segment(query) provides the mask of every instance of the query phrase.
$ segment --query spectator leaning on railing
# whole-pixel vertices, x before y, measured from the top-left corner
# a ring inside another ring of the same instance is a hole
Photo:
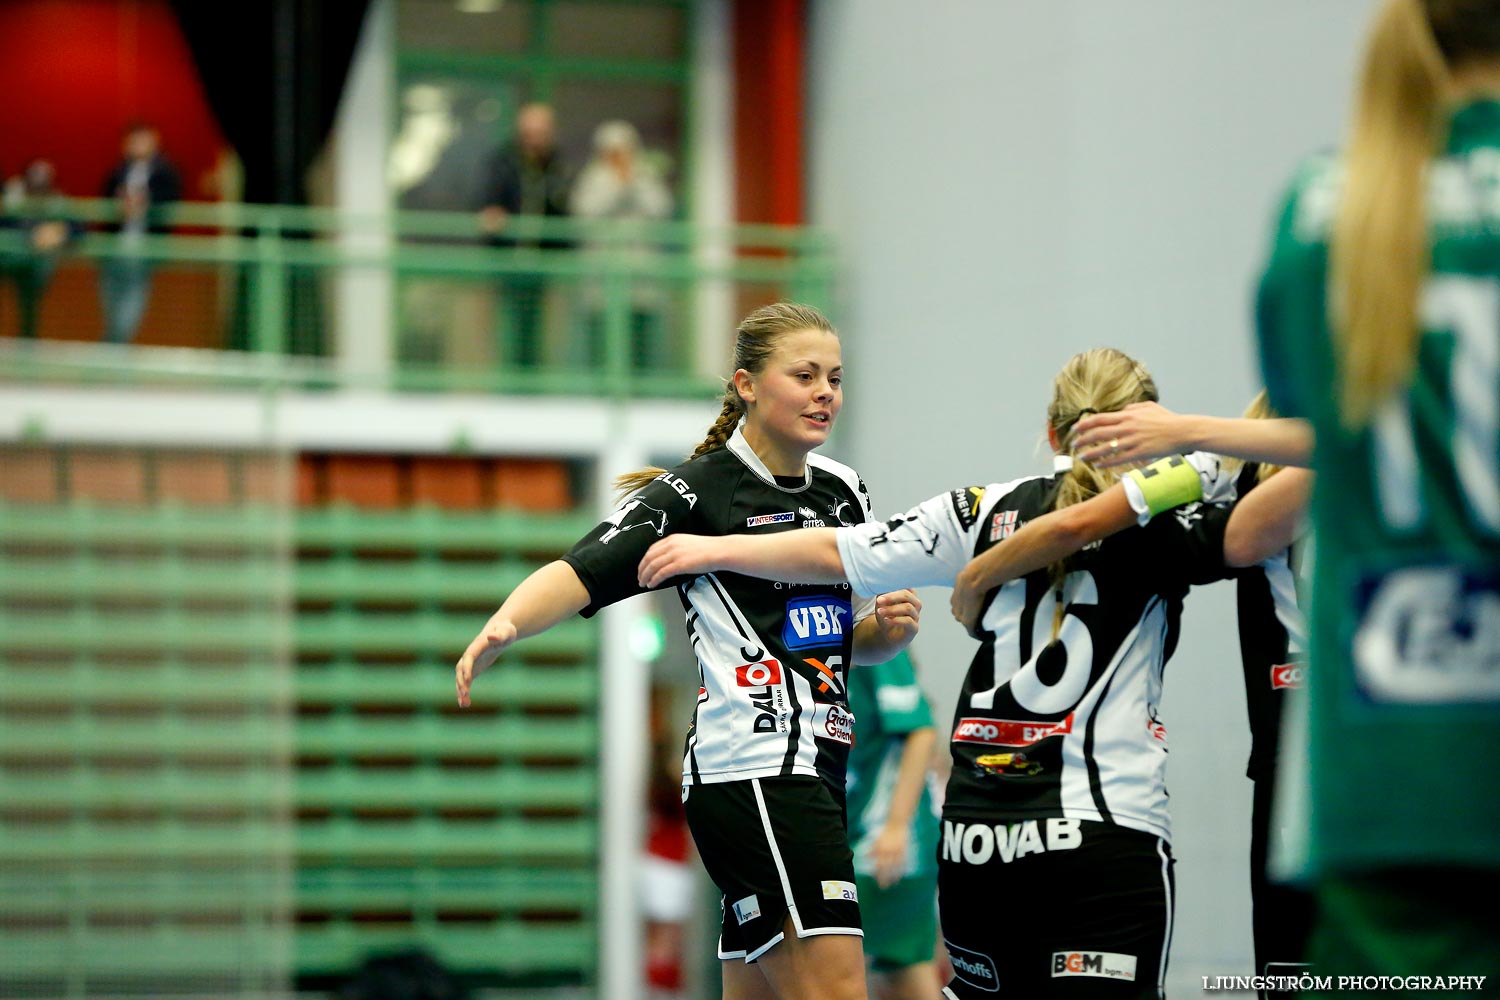
[[[45,159],[34,159],[22,174],[9,180],[4,189],[4,210],[0,217],[0,229],[20,231],[21,239],[11,246],[0,246],[0,279],[11,281],[16,290],[20,337],[34,338],[37,333],[41,303],[63,249],[78,233],[77,224],[67,220],[66,199],[54,185],[55,171],[53,165]]]
[[[120,209],[119,240],[116,253],[103,262],[100,273],[102,303],[105,314],[105,340],[116,344],[133,340],[148,303],[152,273],[151,261],[140,252],[145,235],[156,228],[160,207],[180,199],[181,183],[177,169],[159,152],[159,131],[151,124],[139,123],[131,125],[124,134],[122,159],[103,182],[103,197],[116,199]]]

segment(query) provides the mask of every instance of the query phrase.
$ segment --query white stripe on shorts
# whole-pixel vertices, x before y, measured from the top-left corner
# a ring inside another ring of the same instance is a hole
[[[760,779],[756,778],[751,781],[769,847],[778,872],[788,910],[799,937],[804,934],[784,863],[773,833],[769,815],[763,796]]]
[[[1163,945],[1159,965],[1157,985],[1157,997],[1165,996],[1164,988],[1167,966],[1174,925],[1173,897],[1170,878],[1170,861],[1166,852],[1165,841],[1158,837],[1157,850],[1162,862],[1162,873],[1166,914]]]

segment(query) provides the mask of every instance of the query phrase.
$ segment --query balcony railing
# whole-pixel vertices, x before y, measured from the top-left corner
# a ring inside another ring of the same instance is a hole
[[[160,380],[178,374],[241,381],[427,390],[669,397],[714,394],[726,369],[736,320],[755,305],[784,298],[830,306],[835,261],[829,239],[815,228],[764,226],[708,228],[682,223],[512,217],[499,232],[485,232],[476,214],[399,211],[364,215],[323,208],[180,202],[151,217],[151,231],[127,238],[117,234],[118,208],[111,200],[70,199],[46,206],[47,216],[74,223],[76,236],[51,258],[35,330],[18,323],[20,282],[5,282],[0,295],[0,376],[30,379]],[[130,268],[149,277],[149,305],[129,347],[101,347],[109,305],[96,286],[110,273]],[[24,209],[12,209],[0,234],[0,266],[14,272],[31,261]]]

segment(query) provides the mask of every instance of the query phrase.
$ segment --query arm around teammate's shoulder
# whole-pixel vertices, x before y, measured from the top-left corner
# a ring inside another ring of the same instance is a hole
[[[1121,483],[1083,502],[1050,512],[1024,524],[1011,536],[970,560],[956,576],[951,601],[951,609],[955,618],[971,631],[976,627],[985,594],[997,587],[1070,556],[1091,544],[1136,524],[1139,517]]]

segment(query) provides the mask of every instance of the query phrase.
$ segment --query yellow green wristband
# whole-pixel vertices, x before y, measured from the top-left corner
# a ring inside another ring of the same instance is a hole
[[[1201,500],[1203,495],[1202,484],[1198,471],[1181,456],[1171,456],[1152,463],[1144,468],[1131,470],[1128,475],[1138,486],[1152,516],[1181,505]]]

